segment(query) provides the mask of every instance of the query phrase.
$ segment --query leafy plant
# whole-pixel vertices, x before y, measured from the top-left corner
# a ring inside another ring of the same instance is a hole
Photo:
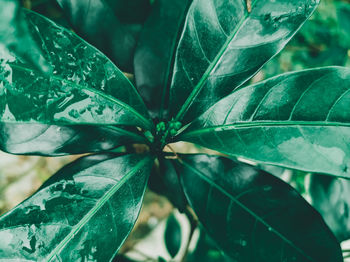
[[[12,12],[6,12],[1,27],[16,31],[26,21],[30,38],[36,43],[26,43],[27,51],[37,47],[51,70],[45,70],[8,45],[1,29],[0,79],[1,94],[0,107],[0,146],[3,151],[15,154],[30,154],[48,156],[91,153],[64,167],[43,184],[35,194],[0,218],[0,260],[5,261],[112,261],[129,234],[137,218],[147,184],[155,191],[165,194],[180,211],[188,215],[195,226],[197,217],[205,230],[227,257],[235,261],[318,261],[343,262],[342,252],[337,239],[339,228],[332,233],[319,213],[287,183],[263,170],[239,161],[245,159],[263,165],[272,165],[349,179],[350,69],[343,67],[326,67],[283,74],[253,85],[245,85],[269,60],[278,54],[313,12],[318,4],[316,0],[275,1],[173,0],[157,0],[153,3],[146,0],[95,0],[87,1],[57,0],[75,31],[104,52],[100,51],[67,29],[34,12],[22,9],[20,17]],[[166,153],[163,148],[172,148],[170,143],[185,141],[216,150],[224,155]],[[134,75],[136,87],[116,66]],[[180,248],[176,246],[169,251],[174,257]],[[1,0],[2,5],[15,5],[12,1]]]

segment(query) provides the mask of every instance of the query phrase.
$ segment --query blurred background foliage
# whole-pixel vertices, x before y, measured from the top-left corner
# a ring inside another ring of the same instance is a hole
[[[191,230],[192,221],[188,221],[187,217],[175,210],[167,199],[148,190],[139,219],[135,228],[115,261],[154,261],[225,262],[230,260],[223,256],[203,230],[199,227],[195,230]],[[316,67],[336,65],[350,67],[350,0],[321,0],[321,4],[311,18],[278,56],[272,60],[253,78],[252,83],[286,72]],[[4,213],[32,194],[44,181],[62,166],[79,156],[70,156],[51,158],[46,158],[34,156],[17,156],[0,153],[0,214]],[[261,167],[285,180],[297,189],[322,215],[333,231],[337,231],[339,226],[348,227],[350,233],[350,181],[318,176],[272,167],[266,167]],[[42,14],[62,25],[70,28],[55,0],[22,0],[23,6]],[[193,145],[183,144],[175,146],[182,152],[197,152],[202,150]],[[344,258],[348,257],[350,253],[350,242],[343,242]],[[350,235],[342,235],[341,241],[350,239]]]

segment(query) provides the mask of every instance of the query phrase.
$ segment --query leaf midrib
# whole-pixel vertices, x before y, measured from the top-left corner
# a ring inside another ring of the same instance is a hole
[[[328,127],[337,126],[350,127],[350,123],[336,122],[314,121],[293,121],[287,120],[285,121],[261,121],[245,122],[247,123],[242,122],[238,122],[233,124],[212,126],[203,128],[187,132],[185,130],[184,133],[179,135],[180,140],[181,139],[195,135],[212,131],[219,132],[217,129],[222,129],[219,131],[227,131],[235,129],[251,128],[264,127],[275,127],[298,126],[313,126],[317,127],[317,126],[321,127],[330,126]]]
[[[256,219],[258,221],[268,228],[269,228],[270,232],[274,233],[289,245],[299,252],[301,254],[310,261],[314,261],[311,257],[306,254],[303,250],[294,245],[292,241],[288,240],[285,236],[275,229],[270,224],[260,217],[253,211],[246,206],[233,196],[222,187],[213,181],[199,170],[192,166],[184,160],[182,160],[181,163],[190,169],[201,178],[207,182],[210,185],[218,190],[232,201],[243,209]]]
[[[50,262],[55,257],[60,254],[63,249],[69,242],[89,221],[104,205],[132,176],[141,169],[141,167],[145,165],[150,159],[146,157],[141,161],[128,173],[116,184],[110,188],[87,214],[81,219],[79,223],[75,225],[71,231],[55,248],[49,255],[47,261]]]
[[[143,116],[131,106],[117,99],[112,96],[100,91],[96,89],[85,86],[80,85],[76,83],[70,81],[54,75],[50,75],[49,78],[59,81],[63,82],[76,88],[82,90],[87,90],[104,98],[118,105],[126,110],[131,112],[132,113],[150,130],[152,130],[152,125],[150,121]],[[12,64],[8,64],[12,67],[22,71],[32,73],[30,72],[35,72],[39,73],[37,70],[31,69],[18,65]],[[119,123],[114,123],[117,124]]]
[[[176,116],[175,119],[177,121],[181,121],[184,116],[193,102],[195,98],[199,93],[203,87],[210,74],[217,64],[226,50],[232,40],[233,40],[237,33],[241,28],[245,20],[249,17],[250,13],[248,10],[245,10],[245,15],[241,18],[239,22],[218,53],[212,62],[204,73],[200,80],[194,88]],[[253,0],[251,4],[252,9],[258,0]]]

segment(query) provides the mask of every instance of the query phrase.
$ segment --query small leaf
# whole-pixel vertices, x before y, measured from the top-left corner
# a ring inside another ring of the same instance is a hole
[[[101,53],[68,30],[33,12],[25,11],[26,19],[30,25],[29,29],[34,39],[42,49],[44,56],[53,69],[52,73],[44,75],[28,64],[9,54],[0,50],[0,87],[2,91],[0,95],[0,120],[4,122],[52,124],[56,125],[85,124],[100,124],[137,126],[149,129],[153,129],[153,124],[149,118],[146,108],[136,90],[123,74]]]
[[[37,124],[26,124],[0,123],[0,150],[14,154],[18,154],[52,156],[57,156],[69,154],[79,154],[91,152],[105,151],[110,150],[122,145],[134,143],[146,143],[146,139],[142,136],[126,129],[110,126],[77,125],[69,126],[61,126]]]
[[[152,157],[137,155],[129,155],[119,156],[108,154],[110,155],[94,155],[82,158],[63,168],[45,183],[34,195],[0,218],[0,260],[33,261],[110,261],[123,243],[130,232],[137,218],[140,208],[152,162]]]
[[[318,4],[318,0],[301,0],[287,1],[283,0],[267,1],[261,1],[255,0],[251,1],[251,11],[247,11],[247,3],[243,0],[226,1],[222,0],[194,0],[187,15],[184,29],[177,50],[173,77],[170,92],[170,114],[175,120],[187,123],[197,117],[217,101],[248,81],[261,67],[281,50],[313,12]]]
[[[254,85],[239,89],[217,103],[191,124],[188,129],[179,139],[195,143],[221,152],[232,156],[241,157],[263,164],[269,164],[316,173],[323,173],[350,178],[350,150],[349,146],[350,136],[350,91],[350,69],[341,67],[329,67],[284,74]]]
[[[135,78],[138,89],[144,99],[147,106],[151,111],[153,117],[158,117],[165,120],[168,106],[170,78],[172,70],[173,59],[178,41],[178,37],[181,31],[188,7],[192,0],[157,0],[153,5],[153,9],[141,32],[134,59]]]
[[[164,235],[165,245],[168,251],[172,258],[174,258],[178,253],[180,249],[181,245],[182,236],[182,232],[180,224],[176,218],[172,213],[168,218]]]
[[[28,27],[21,9],[20,6],[20,1],[16,0],[0,0],[0,49],[5,49],[16,54],[18,56],[30,63],[38,70],[44,72],[48,72],[50,69],[37,45],[33,40],[29,32]]]
[[[181,155],[182,161],[176,162],[178,172],[181,176],[187,198],[208,233],[217,243],[224,252],[236,261],[248,261],[271,262],[291,261],[338,262],[343,261],[340,245],[319,214],[289,185],[274,176],[250,166],[221,157],[205,155]]]
[[[121,13],[125,14],[133,11],[131,9],[126,12],[124,5],[123,10],[118,10],[122,5],[126,4],[126,0],[116,0],[112,1],[98,0],[80,1],[82,0],[57,0],[65,15],[75,31],[82,37],[105,53],[114,63],[124,71],[132,72],[133,68],[133,57],[136,46],[139,33],[141,30],[141,24],[135,23],[137,24],[122,23],[117,16],[117,13]],[[148,12],[144,9],[139,9],[143,12]],[[135,2],[132,0],[128,0],[128,2]]]
[[[350,238],[350,216],[349,212],[350,208],[350,202],[348,197],[350,193],[350,182],[347,180],[316,174],[311,175],[309,194],[312,206],[322,215],[325,221],[340,242]]]

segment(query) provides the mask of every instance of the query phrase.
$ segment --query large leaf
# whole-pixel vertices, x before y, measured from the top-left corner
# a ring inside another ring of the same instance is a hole
[[[248,80],[269,60],[281,50],[316,8],[319,0],[300,0],[288,1],[284,0],[268,1],[252,0],[250,6],[251,10],[247,9],[247,1],[243,0],[194,0],[186,19],[185,28],[181,37],[177,51],[173,78],[170,93],[170,106],[171,116],[177,120],[187,123],[202,113],[221,98],[227,95],[234,89],[240,86]]]
[[[75,31],[82,37],[108,55],[111,60],[124,71],[132,72],[133,66],[133,56],[141,26],[140,24],[123,24],[116,15],[120,13],[124,14],[133,12],[133,10],[125,10],[126,1],[122,0],[111,1],[99,0],[57,0],[67,18]],[[143,8],[136,8],[142,12],[148,12]],[[128,0],[132,2],[136,0]],[[126,8],[131,8],[132,6]]]
[[[27,24],[22,13],[22,9],[20,7],[20,1],[16,0],[0,0],[0,49],[6,49],[9,51],[14,52],[18,56],[33,64],[39,71],[46,72],[50,70],[40,51],[37,45],[33,40],[29,32]]]
[[[243,88],[234,92],[214,105],[194,122],[180,139],[196,143],[230,155],[243,157],[257,162],[282,166],[311,172],[326,173],[344,177],[350,177],[350,150],[349,146],[350,136],[350,91],[350,69],[339,67],[324,68],[284,74],[257,84]]]
[[[83,158],[63,168],[43,185],[36,194],[23,202],[0,219],[0,261],[110,261],[125,240],[136,220],[141,207],[142,200],[152,162],[152,157],[137,155],[114,156],[110,155],[95,155]]]
[[[310,181],[310,187],[308,191],[312,206],[321,214],[325,221],[340,242],[350,238],[350,216],[349,212],[350,208],[350,202],[349,198],[350,190],[350,181],[348,180],[316,174],[312,174]]]
[[[28,124],[0,123],[0,150],[14,154],[44,155],[45,156],[56,156],[70,154],[80,154],[84,153],[110,150],[122,145],[133,143],[147,143],[146,139],[138,134],[121,128],[110,126],[101,126],[101,127],[90,125],[61,126],[38,124]]]
[[[44,75],[28,64],[9,54],[0,50],[0,109],[2,122],[27,122],[49,124],[113,124],[138,126],[151,129],[153,124],[149,119],[146,108],[136,90],[124,75],[104,55],[71,32],[32,12],[26,11],[26,18],[30,25],[30,31],[34,39],[42,49],[44,56],[53,68],[52,73]]]
[[[161,119],[166,118],[164,110],[168,108],[169,82],[171,74],[173,61],[173,57],[175,53],[179,33],[182,28],[188,6],[193,0],[157,0],[154,4],[153,9],[141,32],[134,59],[135,77],[137,86],[148,107],[152,112],[154,117],[159,117]]]
[[[177,168],[182,180],[186,195],[192,207],[211,237],[216,241],[226,254],[237,261],[282,262],[296,261],[333,262],[343,261],[339,244],[319,214],[289,185],[274,176],[250,166],[221,157],[204,155],[181,155],[181,161],[177,161]]]

